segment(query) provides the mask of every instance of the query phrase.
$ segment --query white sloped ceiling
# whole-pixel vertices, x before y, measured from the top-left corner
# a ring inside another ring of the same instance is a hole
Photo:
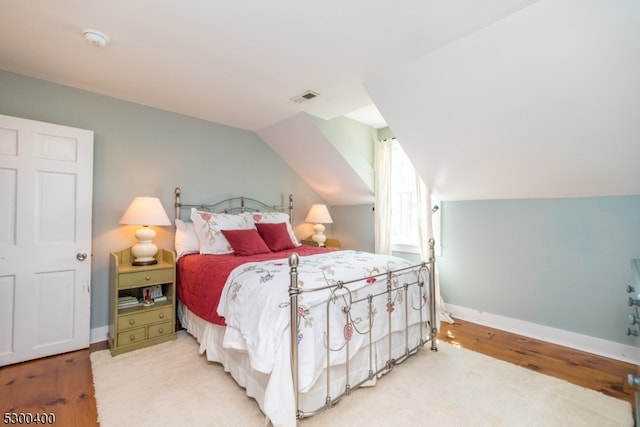
[[[325,136],[312,118],[305,113],[300,113],[262,130],[258,134],[291,168],[315,190],[331,206],[366,204],[373,202],[373,190],[371,185],[364,180],[356,170]]]
[[[640,194],[640,2],[631,0],[611,2],[596,0],[547,0],[538,2],[492,25],[366,82],[365,87],[428,186],[445,200],[553,197]]]

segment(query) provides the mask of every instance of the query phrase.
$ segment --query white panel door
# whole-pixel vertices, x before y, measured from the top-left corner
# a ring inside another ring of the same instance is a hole
[[[0,115],[0,226],[0,366],[88,347],[90,327],[91,222],[93,165],[93,132],[64,126]]]

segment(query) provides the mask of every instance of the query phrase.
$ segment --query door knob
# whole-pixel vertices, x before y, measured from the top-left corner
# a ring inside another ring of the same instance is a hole
[[[76,257],[79,261],[83,261],[87,258],[87,254],[83,252],[79,252],[81,253],[77,253]]]

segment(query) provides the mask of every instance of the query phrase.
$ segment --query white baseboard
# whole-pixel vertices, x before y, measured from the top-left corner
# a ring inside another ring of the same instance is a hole
[[[640,349],[634,346],[626,345],[588,336],[566,331],[519,320],[450,304],[446,304],[446,309],[454,317],[471,322],[540,340],[609,358],[633,364],[640,364]],[[444,322],[441,327],[447,327]]]
[[[91,344],[104,341],[107,341],[108,330],[108,326],[104,326],[102,327],[94,328],[90,330],[90,342]]]

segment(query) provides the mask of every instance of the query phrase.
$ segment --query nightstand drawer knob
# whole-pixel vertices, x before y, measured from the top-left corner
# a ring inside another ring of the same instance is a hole
[[[145,276],[145,280],[148,281],[152,280],[151,279],[151,277],[149,276]]]
[[[159,328],[159,331],[157,331],[161,334],[165,333],[164,332],[164,328]]]
[[[159,316],[160,319],[164,319],[165,316],[164,313],[160,313]]]
[[[129,319],[129,323],[130,325],[134,325],[135,324],[135,320],[132,318],[133,319]]]
[[[130,335],[129,338],[130,341],[134,341],[135,339],[135,335]]]

